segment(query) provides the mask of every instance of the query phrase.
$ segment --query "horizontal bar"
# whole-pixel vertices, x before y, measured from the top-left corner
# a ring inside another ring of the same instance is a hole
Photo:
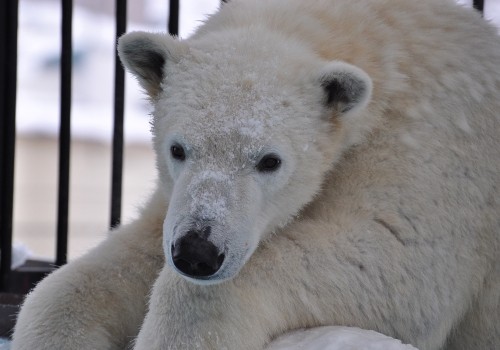
[[[16,269],[11,271],[7,276],[6,280],[8,283],[6,287],[2,292],[14,293],[21,294],[26,294],[35,287],[37,283],[41,280],[47,275],[55,270],[56,266],[52,263],[40,263],[36,266],[30,266],[30,260],[25,265]]]

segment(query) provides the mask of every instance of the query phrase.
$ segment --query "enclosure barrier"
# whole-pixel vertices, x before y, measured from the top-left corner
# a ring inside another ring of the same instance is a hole
[[[17,269],[11,270],[12,248],[12,231],[14,184],[14,172],[16,125],[17,36],[19,0],[1,0],[0,5],[0,255],[0,336],[8,335],[14,324],[18,307],[24,295],[42,278],[48,273],[67,262],[68,230],[70,153],[71,137],[70,130],[71,122],[72,40],[73,0],[61,0],[62,15],[61,32],[62,36],[61,51],[59,159],[58,198],[56,245],[56,256],[54,262],[29,261]],[[115,54],[114,111],[114,121],[112,151],[112,178],[110,227],[115,227],[120,224],[121,214],[124,110],[124,72],[117,54]],[[127,0],[115,0],[116,18],[116,38],[126,32]],[[179,23],[179,0],[169,0],[170,7],[168,25],[168,32],[177,36]],[[484,7],[484,0],[473,0],[473,7],[482,12]]]
[[[58,199],[57,208],[56,245],[56,256],[54,262],[30,261],[15,270],[11,270],[12,248],[12,231],[14,188],[14,171],[16,128],[16,95],[17,61],[18,0],[2,0],[0,4],[0,235],[0,336],[8,335],[13,326],[18,308],[23,296],[45,275],[67,262],[69,197],[69,187],[71,130],[72,39],[73,0],[61,0],[62,19],[61,26],[60,108]],[[114,109],[114,119],[112,149],[112,177],[110,226],[115,227],[120,224],[121,212],[123,151],[124,99],[124,71],[116,53],[115,56]],[[125,33],[127,21],[127,0],[117,0],[115,4],[116,26],[116,38]],[[174,35],[178,35],[179,13],[179,0],[169,0],[170,9],[169,13],[168,32]]]

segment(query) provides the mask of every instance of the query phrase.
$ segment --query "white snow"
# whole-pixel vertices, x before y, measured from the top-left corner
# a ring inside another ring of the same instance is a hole
[[[376,332],[352,327],[321,327],[305,330],[296,331],[285,335],[279,338],[269,345],[265,350],[417,350],[414,346],[404,344],[400,341],[386,336]]]

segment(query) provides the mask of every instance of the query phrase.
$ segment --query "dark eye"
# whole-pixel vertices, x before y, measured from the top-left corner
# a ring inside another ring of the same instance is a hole
[[[185,152],[182,146],[181,146],[177,144],[173,144],[170,149],[172,157],[175,159],[182,161],[185,160]]]
[[[281,161],[281,160],[277,155],[273,154],[269,154],[264,156],[257,165],[256,167],[259,172],[270,172],[275,171],[280,167]]]

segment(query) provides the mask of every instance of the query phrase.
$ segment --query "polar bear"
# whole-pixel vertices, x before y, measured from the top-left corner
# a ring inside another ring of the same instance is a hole
[[[13,349],[156,349],[262,349],[274,338],[290,330],[328,325],[351,326],[378,331],[424,350],[447,349],[500,349],[500,54],[500,40],[495,30],[472,11],[445,0],[232,0],[206,21],[193,36],[184,41],[161,34],[137,32],[122,36],[118,51],[125,67],[137,77],[153,104],[152,132],[159,176],[156,190],[136,220],[113,231],[100,246],[48,276],[28,295],[19,315],[13,338]]]

